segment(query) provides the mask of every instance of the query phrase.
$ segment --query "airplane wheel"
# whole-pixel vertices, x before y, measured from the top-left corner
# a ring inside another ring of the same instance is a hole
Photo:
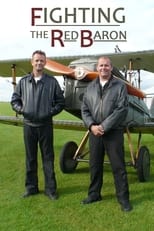
[[[148,181],[150,173],[150,154],[148,148],[146,146],[142,146],[139,150],[139,153],[137,161],[137,170],[139,181],[142,182]]]
[[[78,163],[77,161],[73,159],[73,157],[78,147],[76,143],[72,141],[69,141],[71,142],[67,142],[63,147],[60,155],[60,168],[63,173],[70,173],[74,172],[74,171],[76,168]]]

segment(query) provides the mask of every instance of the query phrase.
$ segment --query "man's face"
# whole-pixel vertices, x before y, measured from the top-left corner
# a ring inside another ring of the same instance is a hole
[[[33,70],[38,71],[42,71],[46,63],[46,57],[44,55],[36,54],[32,57],[31,63],[33,67]]]
[[[101,58],[98,60],[97,71],[99,72],[99,76],[104,79],[109,79],[111,75],[112,67],[110,60],[107,58]]]

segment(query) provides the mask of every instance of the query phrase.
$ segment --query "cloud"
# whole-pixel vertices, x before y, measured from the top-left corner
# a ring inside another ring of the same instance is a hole
[[[4,78],[0,77],[0,102],[6,102],[4,101],[8,102],[10,101],[12,92],[13,92],[13,87],[11,83],[10,83],[8,78]]]

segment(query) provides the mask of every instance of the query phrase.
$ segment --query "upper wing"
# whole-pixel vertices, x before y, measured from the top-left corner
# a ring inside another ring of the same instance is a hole
[[[126,67],[128,71],[130,68],[134,70],[143,70],[151,72],[154,72],[154,50],[149,50],[145,51],[131,52],[126,52],[111,54],[111,55],[109,54],[110,59],[111,57],[112,62],[117,68],[121,70],[125,67]]]
[[[101,56],[107,56],[111,58],[112,62],[118,69],[122,70],[125,68],[129,69],[131,64],[131,68],[135,70],[139,69],[144,70],[151,71],[149,72],[154,72],[154,50],[147,50],[143,51],[132,52],[112,53],[103,53],[91,55],[74,56],[54,57],[49,57],[49,59],[56,60],[54,61],[59,62],[65,66],[68,66],[72,61],[76,59],[88,57],[89,58],[97,58]],[[12,60],[0,60],[0,76],[8,77],[12,76],[12,68],[14,64],[16,67],[16,76],[22,76],[30,72],[31,72],[31,66],[30,59],[14,59]],[[58,73],[57,70],[56,73]]]
[[[29,59],[14,59],[10,60],[0,60],[0,76],[7,77],[13,76],[12,75],[12,70],[15,66],[15,73],[17,77],[20,77],[27,74],[28,73],[30,73],[32,69],[31,62],[31,60]],[[52,60],[55,60],[66,66],[68,66],[70,62],[74,60],[78,56],[73,56],[71,57],[52,57]],[[51,73],[61,74],[57,71],[59,69],[55,68],[55,70],[50,70],[46,72]],[[49,58],[48,61],[50,60]]]
[[[8,77],[12,76],[12,68],[13,70],[15,66],[16,77],[17,76],[19,77],[24,75],[30,72],[31,72],[31,67],[32,69],[30,59],[15,59],[13,60],[1,60],[0,63],[0,76],[7,77]]]

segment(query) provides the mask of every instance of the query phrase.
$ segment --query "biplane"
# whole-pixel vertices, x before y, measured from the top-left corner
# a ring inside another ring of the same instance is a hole
[[[103,56],[109,56],[114,66],[112,71],[115,78],[118,78],[126,84],[128,92],[129,106],[129,110],[126,119],[126,124],[125,131],[127,135],[131,158],[130,162],[126,164],[134,167],[137,171],[139,181],[143,182],[148,180],[150,173],[150,153],[147,146],[141,144],[142,134],[150,134],[154,135],[154,94],[150,94],[151,100],[150,106],[148,109],[146,102],[147,95],[140,89],[141,78],[140,71],[143,70],[154,72],[154,50],[147,51],[114,53],[112,54],[102,54],[90,56],[85,56],[59,57],[47,58],[47,62],[45,67],[47,72],[57,75],[63,76],[64,82],[65,110],[80,119],[76,121],[58,121],[54,120],[54,128],[86,131],[79,145],[73,141],[68,141],[62,148],[60,155],[60,168],[63,173],[69,173],[74,172],[79,162],[87,161],[89,160],[85,158],[88,153],[87,142],[89,134],[84,125],[81,118],[81,105],[84,91],[90,81],[97,78],[98,74],[96,70],[96,65],[98,57]],[[24,59],[22,60],[16,60],[0,61],[0,72],[1,76],[10,76],[10,71],[11,69],[12,81],[15,87],[16,81],[16,76],[22,76],[31,71],[30,59]],[[0,123],[10,124],[18,126],[22,126],[22,118],[17,116],[12,117],[0,116]],[[131,133],[138,133],[138,143],[135,151],[131,137]],[[135,85],[132,80],[132,76],[135,70],[137,75]]]

